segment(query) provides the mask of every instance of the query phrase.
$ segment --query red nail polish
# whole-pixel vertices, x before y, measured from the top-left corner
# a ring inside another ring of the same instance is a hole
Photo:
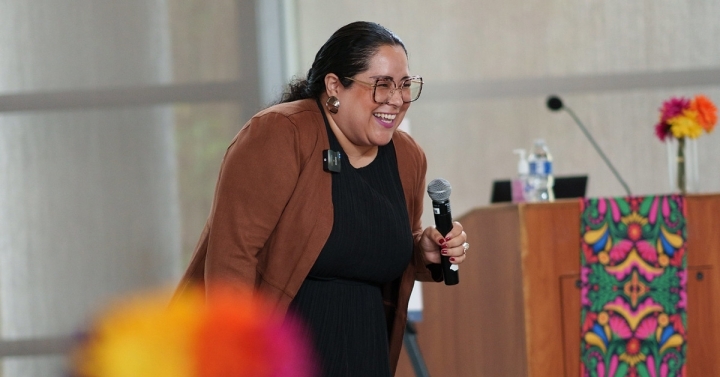
[[[446,255],[448,251],[446,249],[442,249],[444,250],[441,250],[441,253],[444,255]]]
[[[451,240],[451,237],[446,237],[445,240],[447,242]]]
[[[437,243],[440,244],[444,244],[445,242],[446,241],[442,238],[438,240]]]
[[[452,257],[448,259],[452,262],[456,261],[455,260],[455,259],[456,258]]]

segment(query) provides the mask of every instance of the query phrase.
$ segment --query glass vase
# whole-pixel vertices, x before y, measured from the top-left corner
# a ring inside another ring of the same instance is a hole
[[[666,141],[668,164],[668,174],[671,191],[683,194],[690,193],[695,193],[699,191],[699,181],[697,139],[689,138],[679,138],[669,137]]]

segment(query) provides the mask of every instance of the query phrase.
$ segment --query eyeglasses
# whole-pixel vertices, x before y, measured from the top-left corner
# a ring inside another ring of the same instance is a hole
[[[348,77],[344,77],[350,80],[367,86],[373,88],[373,98],[374,102],[382,104],[388,103],[396,91],[400,91],[403,102],[408,103],[415,101],[418,99],[422,90],[423,81],[421,76],[411,76],[400,81],[399,85],[396,85],[394,81],[390,78],[377,78],[374,83],[367,82]]]

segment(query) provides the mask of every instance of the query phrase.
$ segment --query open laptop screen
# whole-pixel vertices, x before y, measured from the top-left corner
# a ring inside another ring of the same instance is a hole
[[[569,176],[555,177],[554,182],[553,191],[556,199],[569,198],[581,198],[585,196],[588,178],[587,174],[580,176]],[[510,180],[494,180],[491,195],[491,203],[512,202],[511,185]]]

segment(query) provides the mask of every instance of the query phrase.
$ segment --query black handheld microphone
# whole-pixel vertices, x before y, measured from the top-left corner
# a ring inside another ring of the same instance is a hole
[[[628,196],[632,196],[629,187],[597,144],[587,129],[571,109],[565,106],[559,97],[554,95],[547,98],[547,107],[553,111],[558,111],[563,109],[569,113],[575,122],[580,128],[609,168],[624,188]]]
[[[451,193],[451,187],[448,181],[439,177],[430,182],[428,186],[427,191],[432,201],[434,217],[437,229],[444,237],[451,231],[453,226],[449,197]],[[448,256],[441,255],[441,263],[445,285],[454,285],[459,283],[458,265],[451,264]]]

